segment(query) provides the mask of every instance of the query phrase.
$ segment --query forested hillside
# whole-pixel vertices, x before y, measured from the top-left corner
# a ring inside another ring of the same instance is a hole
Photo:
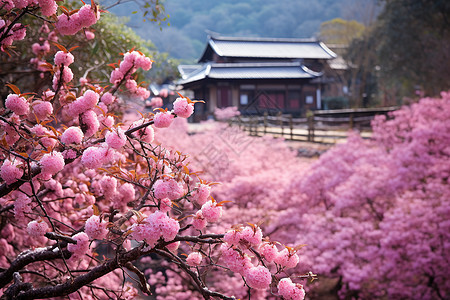
[[[138,6],[128,3],[112,8],[111,11],[120,15],[132,16],[129,24],[141,36],[152,41],[160,51],[167,51],[175,58],[195,60],[200,56],[204,48],[208,30],[230,36],[286,37],[296,37],[300,38],[316,36],[322,22],[338,17],[349,19],[356,19],[361,22],[366,22],[368,17],[362,12],[367,12],[367,3],[374,3],[374,0],[318,0],[314,1],[306,0],[286,0],[280,1],[258,0],[223,0],[219,1],[201,0],[166,0],[165,5],[166,13],[170,16],[168,20],[171,26],[163,25],[161,31],[158,25],[151,22],[143,22],[142,13],[131,14],[139,9]]]

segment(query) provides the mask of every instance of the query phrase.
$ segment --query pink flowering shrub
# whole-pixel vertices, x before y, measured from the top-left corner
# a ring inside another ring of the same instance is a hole
[[[373,122],[373,140],[364,140],[355,135],[344,144],[336,146],[323,155],[311,167],[306,175],[293,180],[286,190],[284,199],[292,199],[282,204],[286,207],[270,230],[277,232],[272,236],[280,240],[292,240],[292,232],[303,232],[296,237],[297,243],[305,243],[309,249],[301,259],[305,266],[314,266],[314,270],[336,283],[335,288],[341,298],[354,297],[376,299],[407,299],[411,298],[438,299],[450,293],[450,283],[445,265],[449,258],[448,244],[444,242],[450,239],[448,216],[450,207],[448,197],[450,190],[448,179],[450,167],[449,155],[450,121],[447,114],[450,109],[450,94],[443,92],[440,98],[425,98],[416,103],[393,112],[389,117],[379,116]]]
[[[214,111],[214,115],[217,120],[221,121],[225,121],[231,119],[236,116],[238,116],[241,114],[236,106],[229,106],[231,107],[220,108],[216,108]]]

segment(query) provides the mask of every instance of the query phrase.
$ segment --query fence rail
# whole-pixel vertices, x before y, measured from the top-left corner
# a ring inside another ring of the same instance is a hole
[[[347,138],[349,130],[354,129],[358,130],[365,139],[371,137],[371,122],[376,115],[385,114],[398,108],[395,107],[387,107],[389,108],[371,109],[340,110],[326,111],[317,111],[307,118],[295,118],[291,115],[285,114],[280,114],[273,116],[266,114],[262,116],[239,116],[235,117],[229,121],[230,125],[235,125],[254,136],[272,135],[276,137],[282,137],[288,140],[328,143],[335,143]]]

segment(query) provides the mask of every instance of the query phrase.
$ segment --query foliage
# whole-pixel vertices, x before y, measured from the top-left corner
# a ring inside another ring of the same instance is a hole
[[[0,75],[1,91],[5,98],[9,91],[3,86],[7,83],[26,86],[24,92],[33,91],[42,91],[49,87],[44,84],[48,78],[43,78],[44,74],[40,70],[38,63],[29,64],[31,59],[36,59],[36,55],[29,46],[37,43],[42,46],[58,41],[69,48],[73,45],[80,46],[73,51],[78,54],[73,69],[76,78],[94,78],[99,82],[107,82],[109,78],[106,66],[121,52],[125,52],[135,47],[155,60],[154,69],[144,77],[142,71],[138,72],[138,82],[146,79],[157,82],[164,80],[168,77],[176,77],[176,61],[167,59],[167,54],[158,52],[152,43],[141,38],[130,28],[125,25],[127,18],[119,18],[113,14],[105,13],[99,21],[83,34],[59,36],[59,37],[45,31],[52,27],[52,21],[48,20],[47,25],[42,26],[42,22],[38,19],[30,17],[24,19],[28,32],[24,42],[14,46],[13,50],[19,54],[11,57],[1,56],[2,65]],[[41,63],[51,58],[51,53],[40,52],[39,56]],[[35,82],[33,86],[24,82]]]
[[[361,37],[365,29],[364,25],[355,20],[345,20],[340,18],[336,18],[329,21],[323,22],[320,26],[320,31],[319,36],[320,40],[327,44],[332,44],[349,45],[352,40]]]
[[[42,74],[43,85],[34,91],[24,78],[25,89],[9,82],[6,86],[10,89],[0,116],[0,247],[0,291],[2,299],[35,299],[68,297],[72,299],[135,299],[139,292],[131,282],[136,282],[143,294],[156,293],[160,299],[169,299],[178,291],[170,289],[182,279],[184,295],[190,299],[236,299],[230,295],[238,291],[223,290],[210,283],[207,273],[219,270],[223,279],[230,276],[243,287],[248,295],[268,293],[287,299],[303,299],[306,293],[299,281],[316,276],[311,273],[290,278],[285,270],[295,267],[299,260],[297,252],[301,247],[286,247],[264,237],[260,226],[250,223],[230,227],[226,212],[227,194],[216,200],[211,194],[215,182],[205,179],[198,170],[190,165],[187,155],[175,150],[168,150],[154,140],[154,129],[165,130],[175,119],[191,117],[196,102],[180,95],[170,111],[160,109],[133,119],[121,111],[124,96],[144,100],[151,94],[144,86],[136,81],[138,68],[148,72],[152,67],[152,60],[140,51],[130,50],[116,56],[108,66],[113,68],[107,83],[98,81],[95,77],[79,78],[76,74],[85,74],[83,68],[73,72],[78,57],[76,40],[98,21],[101,15],[98,6],[93,2],[72,8],[58,7],[55,1],[3,2],[0,29],[1,55],[13,59],[22,53],[12,47],[23,41],[27,29],[21,23],[25,16],[53,24],[54,28],[41,28],[42,44],[27,45],[36,56],[34,61]],[[139,267],[150,262],[151,268],[144,273]],[[170,136],[158,135],[161,142]]]
[[[293,181],[284,195],[286,209],[275,223],[273,238],[295,240],[299,243],[307,243],[309,249],[303,258],[306,265],[313,265],[319,274],[336,279],[335,291],[339,292],[340,298],[377,299],[446,299],[450,294],[450,283],[446,267],[449,256],[449,228],[448,216],[450,212],[449,156],[450,123],[448,117],[450,106],[450,93],[442,93],[442,98],[423,98],[420,102],[393,112],[389,119],[378,117],[373,124],[373,140],[366,141],[355,135],[346,143],[335,147],[320,157],[302,177]]]
[[[385,8],[379,18],[378,25],[374,34],[379,37],[377,49],[382,73],[386,84],[391,83],[390,86],[399,90],[400,95],[411,95],[414,90],[420,90],[427,95],[438,95],[441,90],[445,90],[449,88],[450,73],[447,67],[441,62],[449,61],[450,45],[450,24],[448,18],[450,14],[450,5],[448,1],[431,1],[396,0],[386,2]]]

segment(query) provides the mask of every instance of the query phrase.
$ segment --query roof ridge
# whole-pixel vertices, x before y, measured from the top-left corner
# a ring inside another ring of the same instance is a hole
[[[243,41],[254,42],[291,42],[295,43],[300,42],[313,42],[317,43],[321,41],[313,37],[309,38],[284,38],[262,37],[233,37],[217,36],[213,36],[209,35],[209,40],[226,41],[234,41],[239,42]]]

